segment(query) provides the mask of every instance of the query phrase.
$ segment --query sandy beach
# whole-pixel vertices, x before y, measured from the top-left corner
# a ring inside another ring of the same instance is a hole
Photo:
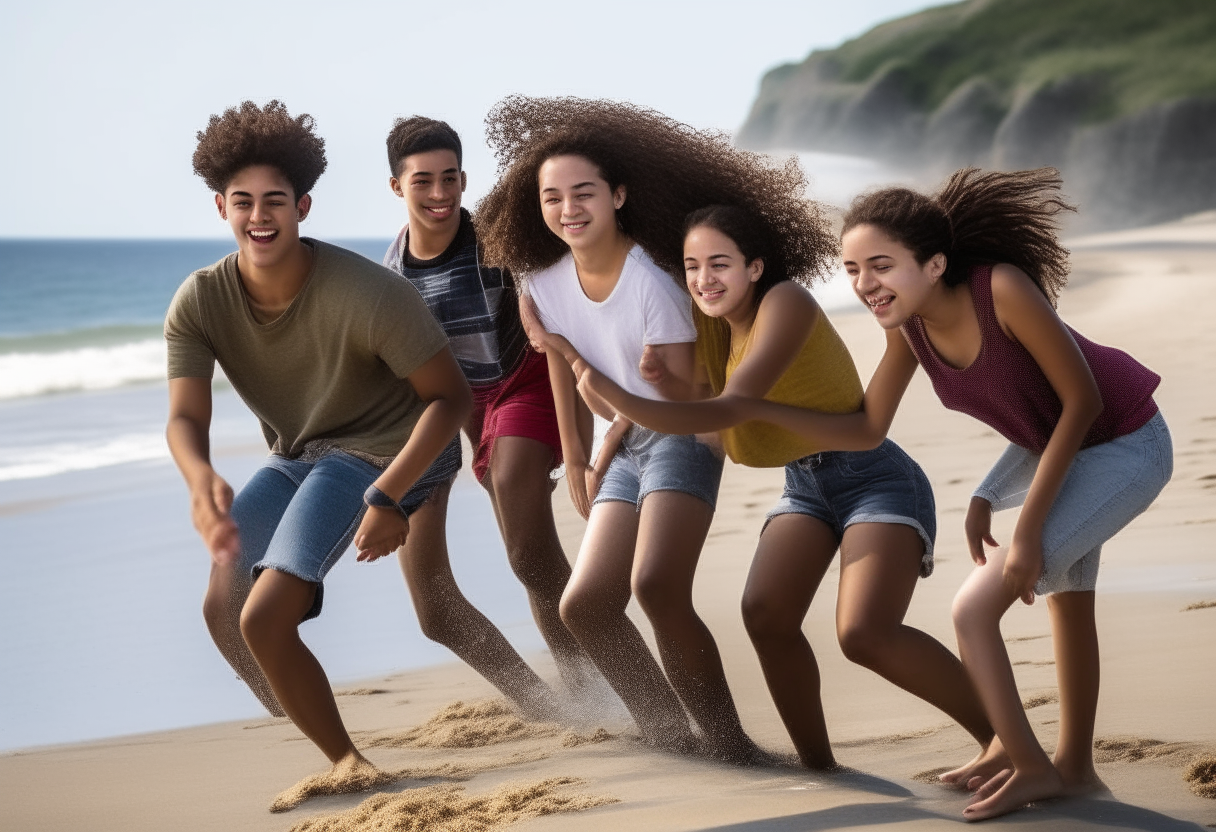
[[[934,774],[974,756],[971,738],[936,710],[841,657],[833,626],[837,571],[832,568],[804,624],[822,668],[824,704],[838,760],[851,771],[827,775],[789,766],[742,768],[649,750],[636,740],[622,707],[610,700],[577,724],[525,725],[494,702],[494,689],[465,667],[455,663],[342,685],[338,701],[347,724],[372,762],[401,778],[359,794],[313,797],[282,813],[269,811],[277,796],[327,767],[323,756],[286,720],[261,719],[0,754],[0,827],[9,830],[252,830],[493,829],[517,819],[512,830],[787,832],[838,828],[932,830],[960,823],[966,795],[934,783]],[[1073,277],[1059,304],[1062,317],[1088,338],[1125,349],[1164,378],[1156,397],[1174,435],[1176,466],[1173,481],[1151,509],[1105,547],[1097,601],[1103,677],[1096,732],[1098,767],[1110,795],[1050,801],[991,823],[1031,830],[1176,830],[1216,827],[1216,799],[1200,797],[1183,777],[1193,760],[1216,756],[1216,390],[1208,378],[1216,347],[1203,305],[1216,279],[1216,212],[1168,225],[1073,240]],[[765,750],[792,757],[792,747],[772,705],[739,614],[739,598],[763,517],[781,491],[781,471],[728,466],[695,586],[697,608],[716,637],[744,725]],[[986,426],[940,407],[923,374],[917,374],[891,433],[926,470],[935,488],[939,517],[936,570],[916,591],[907,621],[955,648],[949,612],[952,597],[970,568],[961,526],[970,491],[1006,444]],[[1004,632],[1033,725],[1049,751],[1057,731],[1055,668],[1044,602],[1007,615]],[[865,380],[882,352],[880,330],[859,305],[854,313],[832,315]],[[560,485],[553,498],[566,553],[576,553],[583,526]],[[1007,541],[1015,513],[998,514],[994,535]],[[546,654],[527,656],[549,680],[557,676]]]

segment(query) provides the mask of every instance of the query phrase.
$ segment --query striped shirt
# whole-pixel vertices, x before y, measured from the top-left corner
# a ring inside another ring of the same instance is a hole
[[[527,340],[520,321],[517,295],[509,273],[480,264],[478,243],[470,214],[462,208],[460,228],[447,250],[432,260],[419,260],[410,254],[408,248],[408,224],[403,227],[386,253],[383,264],[409,279],[447,335],[454,355],[471,386],[480,387],[495,384],[510,376],[519,365],[527,347]]]

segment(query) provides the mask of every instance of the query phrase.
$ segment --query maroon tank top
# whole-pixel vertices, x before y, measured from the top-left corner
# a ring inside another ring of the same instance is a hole
[[[968,279],[982,337],[980,352],[970,366],[960,370],[946,363],[932,347],[920,316],[910,316],[901,329],[941,401],[949,409],[966,413],[991,426],[1011,442],[1040,455],[1044,451],[1062,412],[1062,403],[1037,363],[1022,345],[1005,334],[996,317],[991,292],[992,266],[975,266]],[[1161,378],[1122,351],[1094,343],[1067,326],[1095,378],[1105,407],[1086,434],[1082,447],[1089,447],[1116,439],[1142,427],[1159,410],[1152,396]]]

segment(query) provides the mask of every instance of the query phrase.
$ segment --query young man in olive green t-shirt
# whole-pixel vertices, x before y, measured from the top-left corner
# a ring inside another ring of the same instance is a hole
[[[187,278],[173,300],[164,325],[170,362],[168,444],[190,490],[193,521],[213,556],[204,619],[221,653],[273,714],[285,713],[327,755],[339,777],[369,768],[343,726],[325,672],[298,636],[298,623],[320,613],[324,576],[353,540],[360,561],[374,561],[418,537],[442,539],[448,490],[460,463],[458,431],[472,409],[471,393],[440,329],[409,282],[346,250],[299,237],[299,225],[311,208],[310,190],[325,167],[323,144],[308,116],[291,117],[279,101],[260,109],[250,101],[212,118],[194,154],[194,168],[214,191],[217,209],[234,233],[239,251]],[[447,599],[423,624],[427,634],[448,646],[526,710],[541,714],[550,704],[550,693],[487,619],[469,605],[454,584],[445,548],[413,546],[412,562],[402,564],[413,594]],[[271,455],[237,496],[210,463],[211,376],[216,362],[258,418]]]

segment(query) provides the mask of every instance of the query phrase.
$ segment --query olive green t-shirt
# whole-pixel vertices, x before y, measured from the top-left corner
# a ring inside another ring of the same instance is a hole
[[[235,390],[257,416],[271,453],[291,458],[317,458],[329,449],[343,449],[383,466],[402,449],[426,405],[406,378],[448,345],[447,338],[410,281],[348,250],[305,238],[315,254],[309,276],[290,306],[276,320],[261,325],[253,316],[238,273],[236,253],[190,275],[179,288],[169,308],[164,328],[168,349],[168,378],[211,378],[217,361]]]

